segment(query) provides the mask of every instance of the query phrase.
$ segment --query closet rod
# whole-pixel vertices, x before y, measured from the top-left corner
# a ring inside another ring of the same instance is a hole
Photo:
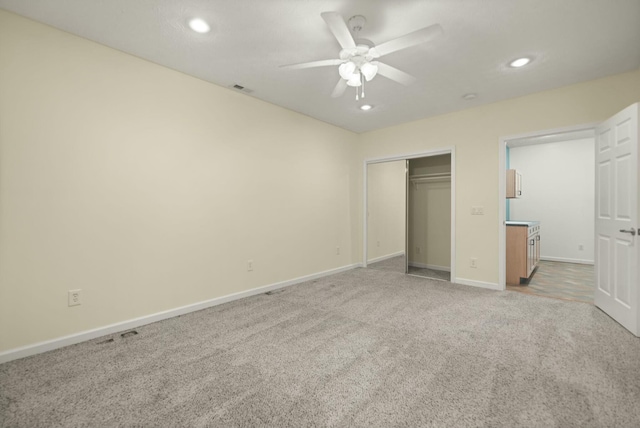
[[[426,178],[430,178],[451,177],[451,173],[449,172],[444,172],[446,173],[441,173],[421,174],[412,175],[411,174],[410,179],[414,178],[415,179]]]
[[[416,178],[410,178],[410,181],[415,183],[431,181],[450,181],[452,177],[448,176],[443,176],[445,177],[436,177]]]
[[[417,182],[436,181],[450,181],[451,177],[450,171],[445,173],[440,173],[424,174],[409,176],[409,180],[415,183]]]

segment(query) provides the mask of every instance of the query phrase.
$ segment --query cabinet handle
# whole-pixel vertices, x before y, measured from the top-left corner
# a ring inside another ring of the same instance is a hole
[[[535,240],[533,239],[530,240],[530,244],[531,246],[535,245]]]
[[[536,238],[537,241],[540,241],[540,235],[537,235]]]

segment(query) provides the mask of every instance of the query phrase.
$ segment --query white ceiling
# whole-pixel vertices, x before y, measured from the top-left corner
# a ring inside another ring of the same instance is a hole
[[[255,0],[0,0],[0,7],[111,47],[225,87],[238,84],[254,91],[249,95],[356,132],[362,132],[632,70],[640,67],[640,0]],[[418,77],[415,84],[406,88],[379,75],[366,85],[366,102],[375,106],[370,112],[361,112],[352,87],[342,98],[329,97],[338,79],[337,67],[292,70],[282,69],[280,65],[337,57],[340,47],[320,16],[322,11],[338,11],[345,19],[358,14],[367,17],[367,25],[359,35],[378,44],[435,23],[443,27],[444,35],[435,41],[384,56],[384,62]],[[188,29],[187,20],[199,16],[210,23],[213,31],[203,36]],[[534,56],[533,64],[520,69],[507,68],[508,61],[521,56]],[[478,93],[477,99],[469,101],[461,99],[465,93]]]

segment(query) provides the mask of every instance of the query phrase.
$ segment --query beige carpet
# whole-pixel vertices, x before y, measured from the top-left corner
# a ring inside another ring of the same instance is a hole
[[[139,334],[125,338],[115,335],[77,345],[0,365],[0,427],[100,426],[331,427],[363,426],[386,427],[450,426],[527,427],[640,427],[640,342],[594,306],[507,292],[496,292],[371,269],[356,270],[245,299],[139,328]]]

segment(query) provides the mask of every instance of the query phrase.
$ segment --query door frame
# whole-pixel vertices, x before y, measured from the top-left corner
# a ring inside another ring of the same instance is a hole
[[[498,205],[499,257],[499,265],[498,290],[506,290],[506,196],[506,151],[507,145],[510,141],[527,138],[541,137],[548,135],[592,130],[594,134],[599,122],[591,123],[537,131],[507,136],[500,137],[498,142],[499,154],[498,177],[499,175],[498,195],[499,207]]]
[[[455,164],[455,146],[448,146],[441,148],[418,152],[395,155],[366,159],[363,162],[363,252],[362,267],[367,267],[368,257],[368,165],[372,164],[413,159],[419,158],[450,154],[451,158],[451,271],[450,282],[456,282],[456,278],[455,221],[456,217],[455,202],[455,179],[456,175]],[[407,244],[407,237],[405,232],[405,253]],[[405,218],[407,214],[406,201],[405,202]]]

